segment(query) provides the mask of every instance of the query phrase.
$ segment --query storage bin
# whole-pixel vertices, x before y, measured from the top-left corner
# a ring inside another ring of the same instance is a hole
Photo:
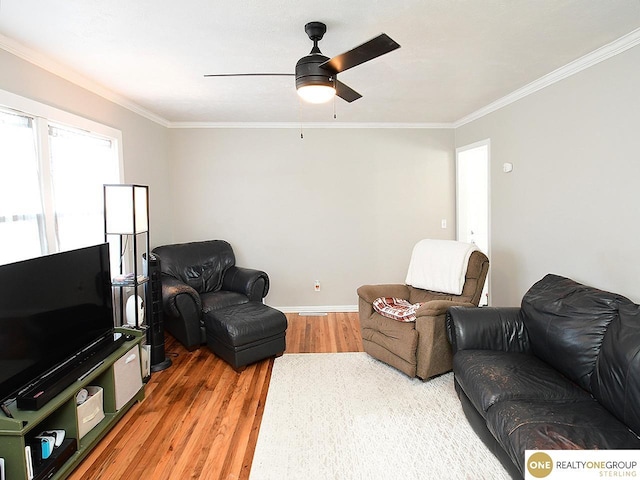
[[[135,396],[142,387],[142,380],[140,354],[139,346],[136,345],[114,363],[115,397],[115,406],[116,410],[120,410],[125,405]]]
[[[79,438],[84,437],[88,432],[105,418],[103,403],[103,389],[98,386],[87,386],[86,389],[89,395],[86,401],[77,407],[78,426]]]

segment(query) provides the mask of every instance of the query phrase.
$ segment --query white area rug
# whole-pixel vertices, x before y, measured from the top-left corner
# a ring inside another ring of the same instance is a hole
[[[334,353],[330,354],[286,354],[275,360],[264,413],[250,475],[250,480],[331,479],[401,480],[418,479],[509,479],[508,474],[475,434],[466,420],[453,386],[453,373],[424,382],[413,379],[363,353]]]

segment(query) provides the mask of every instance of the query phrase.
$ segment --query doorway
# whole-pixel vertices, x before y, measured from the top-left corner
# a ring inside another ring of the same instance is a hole
[[[490,258],[489,187],[490,142],[488,139],[456,149],[456,239],[460,241],[474,244]],[[481,300],[480,305],[489,305],[490,296],[490,272],[486,280]]]

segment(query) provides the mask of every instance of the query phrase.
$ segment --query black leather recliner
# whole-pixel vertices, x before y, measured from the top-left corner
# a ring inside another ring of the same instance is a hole
[[[207,341],[203,318],[210,311],[253,301],[261,302],[269,291],[269,276],[263,271],[235,266],[235,257],[231,245],[223,240],[212,240],[160,246],[153,249],[153,253],[160,259],[161,268],[162,298],[166,330],[191,351]]]

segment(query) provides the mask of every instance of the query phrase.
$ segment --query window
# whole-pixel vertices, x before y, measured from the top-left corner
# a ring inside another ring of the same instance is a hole
[[[55,226],[56,242],[59,250],[67,250],[104,242],[103,197],[103,183],[119,183],[117,164],[114,160],[112,140],[88,133],[59,126],[49,125],[49,138],[52,194],[55,208]]]
[[[33,126],[33,118],[0,110],[0,264],[21,260],[46,253],[46,238],[44,234],[43,210],[39,184],[38,163],[35,132]]]
[[[0,90],[0,265],[50,253],[93,245],[104,241],[103,198],[103,183],[119,183],[121,179],[120,132],[87,120]],[[2,105],[10,105],[15,111]]]

